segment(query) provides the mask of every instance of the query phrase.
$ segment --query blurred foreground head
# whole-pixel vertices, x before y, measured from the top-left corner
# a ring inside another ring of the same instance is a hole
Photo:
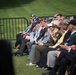
[[[14,75],[14,71],[12,57],[12,52],[11,43],[5,40],[0,40],[0,75]]]

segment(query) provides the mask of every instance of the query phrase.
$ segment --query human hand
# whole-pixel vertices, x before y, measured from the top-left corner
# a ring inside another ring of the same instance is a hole
[[[30,36],[26,36],[26,39],[29,40],[30,40]]]
[[[49,46],[49,48],[53,48],[53,46]]]
[[[42,46],[45,45],[41,42],[39,42],[38,45]]]
[[[59,46],[66,50],[68,50],[72,47],[71,46],[67,46],[66,44],[62,45]]]

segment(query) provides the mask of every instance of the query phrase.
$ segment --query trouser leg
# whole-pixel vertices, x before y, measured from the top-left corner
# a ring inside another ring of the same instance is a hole
[[[30,50],[29,56],[30,62],[35,63],[36,63],[35,54],[35,46],[37,45],[32,45],[31,48],[31,52]]]
[[[53,68],[55,66],[55,62],[57,58],[57,55],[58,51],[49,51],[47,57],[47,66]]]
[[[62,58],[59,64],[59,66],[58,75],[65,75],[65,74],[68,64],[69,63],[71,62],[65,58]]]

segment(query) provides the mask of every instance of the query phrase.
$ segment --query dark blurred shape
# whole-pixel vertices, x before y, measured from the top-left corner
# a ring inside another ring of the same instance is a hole
[[[15,7],[22,6],[22,5],[31,3],[31,2],[35,0],[0,0],[0,9],[4,9],[3,8],[5,9],[14,7],[13,8]]]
[[[12,58],[12,52],[11,49],[12,51],[11,47],[11,43],[5,40],[0,40],[0,75],[15,75],[14,72],[14,70]]]
[[[76,16],[74,16],[74,20],[76,20]]]

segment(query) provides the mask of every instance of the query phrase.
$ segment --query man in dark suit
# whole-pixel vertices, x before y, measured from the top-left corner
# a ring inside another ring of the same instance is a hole
[[[74,75],[76,75],[76,72],[75,71],[73,71],[73,67],[74,67],[74,65],[76,64],[76,51],[74,49],[71,48],[71,46],[67,46],[67,45],[60,45],[64,49],[64,51],[62,51],[56,61],[54,68],[49,73],[43,73],[42,75],[56,75],[56,73],[58,71],[58,75],[65,75],[65,73],[68,66],[70,66],[69,70],[70,70],[70,75],[73,75],[73,72],[75,73]],[[66,51],[65,51],[66,50]]]
[[[71,60],[74,61],[75,61],[76,64],[75,57],[76,59],[76,52],[75,51],[70,49],[70,48],[67,47],[70,46],[76,43],[76,21],[75,20],[71,20],[69,24],[69,27],[68,27],[71,32],[71,34],[67,40],[66,41],[65,43],[64,41],[64,45],[60,45],[61,48],[60,49],[61,53],[59,57],[58,57],[54,68],[48,73],[44,73],[41,75],[56,75],[57,69],[59,72],[58,71],[58,75],[65,75],[66,68],[69,63],[70,65]],[[75,54],[75,56],[72,55]],[[69,51],[66,51],[67,50]],[[69,52],[71,53],[68,53]],[[73,59],[72,60],[72,58],[73,58]],[[50,63],[51,63],[51,62],[50,61]],[[58,69],[59,67],[59,70]],[[73,63],[73,64],[74,64],[74,63]]]

